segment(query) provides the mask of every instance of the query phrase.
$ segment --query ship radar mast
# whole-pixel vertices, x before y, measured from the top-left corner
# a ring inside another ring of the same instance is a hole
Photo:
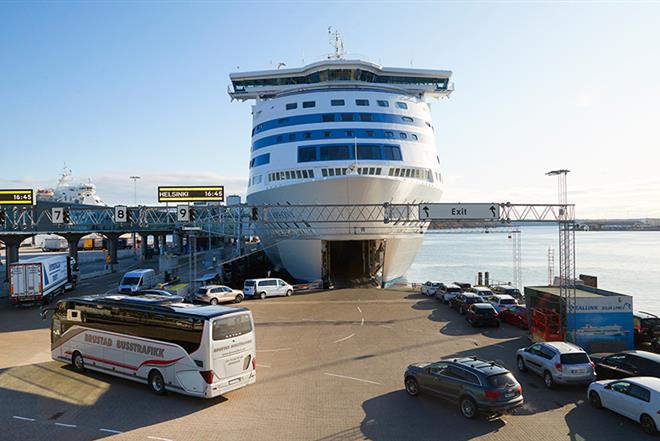
[[[329,55],[328,54],[328,59],[344,59],[345,53],[342,39],[340,33],[336,30],[333,31],[332,27],[328,27],[328,31],[329,41],[330,45],[334,48],[334,53]]]

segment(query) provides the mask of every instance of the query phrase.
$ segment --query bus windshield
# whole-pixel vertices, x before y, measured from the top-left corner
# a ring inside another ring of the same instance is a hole
[[[212,336],[215,341],[223,340],[240,336],[252,332],[252,323],[249,314],[240,314],[227,317],[223,317],[215,320],[213,322]]]

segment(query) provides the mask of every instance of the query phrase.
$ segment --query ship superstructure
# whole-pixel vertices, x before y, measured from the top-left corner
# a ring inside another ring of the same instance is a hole
[[[338,49],[335,57],[300,68],[232,73],[229,94],[233,100],[254,100],[249,181],[246,202],[261,205],[418,203],[438,201],[442,194],[442,178],[430,108],[425,99],[446,97],[452,92],[451,71],[404,68],[387,68],[367,61],[343,59]],[[402,276],[412,263],[422,240],[422,234],[403,232],[395,226],[385,226],[374,231],[372,226],[353,224],[343,231],[318,229],[318,234],[295,237],[272,236],[268,230],[257,231],[271,260],[299,280],[357,281],[376,278],[387,282]]]

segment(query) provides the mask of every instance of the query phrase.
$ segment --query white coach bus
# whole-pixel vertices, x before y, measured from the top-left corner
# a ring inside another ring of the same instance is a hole
[[[54,308],[51,324],[51,350],[53,359],[70,363],[77,372],[87,369],[103,372],[148,384],[155,393],[164,394],[167,390],[199,397],[212,398],[256,382],[255,336],[252,315],[248,309],[219,306],[199,306],[190,304],[176,303],[164,296],[154,295],[131,296],[119,295],[94,295],[60,300]]]

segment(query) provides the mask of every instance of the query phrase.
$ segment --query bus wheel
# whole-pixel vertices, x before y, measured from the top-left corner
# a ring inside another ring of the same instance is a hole
[[[153,392],[159,395],[163,395],[166,393],[165,384],[164,380],[161,373],[155,369],[150,372],[148,379],[150,388]]]
[[[85,367],[84,360],[80,352],[76,351],[75,351],[72,356],[72,366],[75,371],[81,373],[85,371]]]

